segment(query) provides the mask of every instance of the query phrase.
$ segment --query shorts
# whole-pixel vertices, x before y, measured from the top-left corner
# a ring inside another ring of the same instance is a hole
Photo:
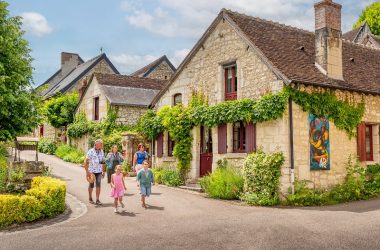
[[[95,184],[97,188],[99,187],[100,189],[101,185],[102,173],[93,173],[95,176],[95,181],[94,183],[90,183],[89,186],[89,188],[94,188]]]
[[[140,189],[141,196],[144,196],[149,197],[151,194],[151,187],[147,187],[143,185],[142,186],[141,184]]]
[[[138,173],[140,169],[141,170],[143,168],[143,164],[137,164],[136,163],[135,168],[136,173]]]

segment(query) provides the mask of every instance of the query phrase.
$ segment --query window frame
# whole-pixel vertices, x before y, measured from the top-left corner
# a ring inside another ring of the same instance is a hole
[[[99,105],[100,101],[99,98],[100,100],[99,96],[97,96],[93,98],[93,119],[94,121],[98,121],[100,120],[99,113]]]
[[[168,137],[167,150],[167,154],[169,157],[173,157],[173,153],[175,144],[175,141],[170,138],[170,135],[168,131]]]
[[[246,141],[246,125],[244,122],[240,121],[241,122],[234,122],[232,125],[232,143],[233,153],[246,153],[246,146],[247,148]],[[240,124],[239,135],[240,138],[236,139],[235,136],[235,124],[238,123]],[[238,142],[240,146],[241,147],[237,148],[235,147],[235,141],[239,141]]]
[[[365,143],[366,157],[366,161],[372,161],[374,160],[373,147],[373,126],[369,124],[367,124],[365,125],[366,129],[365,133],[365,137],[366,145]],[[369,138],[370,150],[368,153],[367,148],[367,141]],[[369,135],[367,138],[367,127],[369,130]],[[369,152],[369,156],[368,154]]]
[[[182,104],[183,102],[182,97],[182,93],[177,93],[173,95],[173,106],[175,106],[179,104]],[[176,98],[179,97],[181,98],[181,101],[180,102],[176,102]]]
[[[224,72],[224,80],[225,96],[225,100],[236,100],[237,98],[238,79],[237,78],[237,67],[236,63],[234,63],[227,65],[223,66]],[[228,89],[229,71],[231,71],[231,90],[233,90],[229,92]]]

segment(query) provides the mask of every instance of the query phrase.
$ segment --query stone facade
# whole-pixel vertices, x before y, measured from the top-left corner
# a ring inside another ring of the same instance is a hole
[[[136,125],[141,116],[147,111],[147,108],[143,107],[127,106],[115,106],[115,107],[117,110],[118,115],[117,122],[121,124],[130,125]]]
[[[147,78],[165,80],[167,80],[171,78],[171,77],[174,73],[173,69],[169,66],[167,62],[164,60],[150,73],[145,77]]]

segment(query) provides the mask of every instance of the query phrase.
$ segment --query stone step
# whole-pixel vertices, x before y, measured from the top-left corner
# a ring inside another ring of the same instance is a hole
[[[203,191],[200,185],[198,184],[188,184],[185,186],[179,186],[179,188],[192,191],[199,192],[199,193],[203,192]]]

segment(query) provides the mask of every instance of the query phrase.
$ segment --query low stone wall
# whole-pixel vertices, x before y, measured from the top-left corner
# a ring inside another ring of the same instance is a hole
[[[47,168],[42,161],[18,161],[16,162],[11,162],[8,168],[7,189],[9,189],[18,192],[22,192],[27,190],[31,188],[31,183],[33,178],[38,176],[42,176],[45,171],[46,173]]]

